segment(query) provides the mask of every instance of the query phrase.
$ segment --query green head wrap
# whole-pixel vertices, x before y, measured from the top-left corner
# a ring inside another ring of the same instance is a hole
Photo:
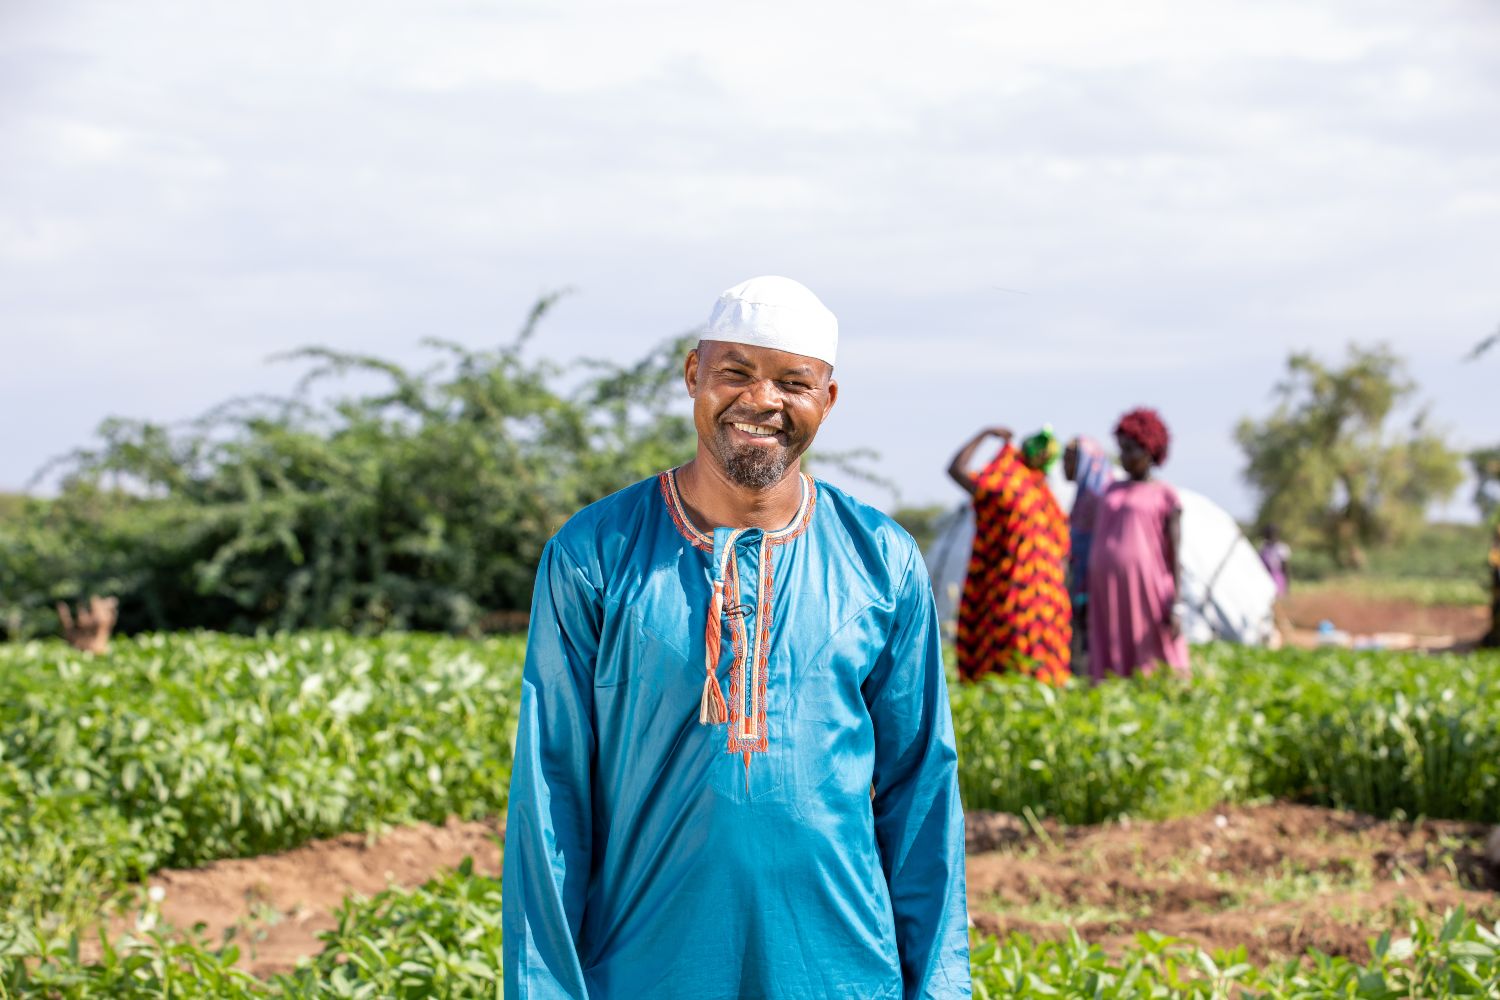
[[[1040,430],[1028,437],[1022,442],[1021,451],[1028,465],[1048,473],[1060,454],[1060,445],[1050,425],[1046,425]]]

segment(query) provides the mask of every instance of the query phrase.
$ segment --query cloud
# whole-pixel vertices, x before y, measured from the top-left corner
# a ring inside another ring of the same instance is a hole
[[[1180,476],[1244,509],[1228,427],[1259,405],[1287,350],[1339,351],[1349,339],[1385,339],[1414,358],[1458,357],[1500,317],[1491,271],[1500,254],[1500,139],[1488,121],[1500,95],[1496,9],[1477,0],[1438,0],[1417,10],[1399,2],[937,3],[906,7],[775,2],[732,14],[706,4],[521,3],[185,5],[149,0],[8,8],[0,43],[0,336],[15,364],[0,379],[11,421],[35,406],[48,414],[35,441],[0,459],[0,484],[20,482],[43,453],[69,447],[106,413],[178,415],[286,377],[258,360],[308,341],[409,355],[428,333],[482,342],[506,336],[537,293],[568,284],[581,289],[550,320],[541,345],[555,354],[639,355],[648,342],[699,323],[715,291],[753,273],[794,273],[839,310],[848,334],[850,390],[829,435],[842,445],[875,444],[912,498],[946,496],[939,472],[950,442],[994,419],[1106,430],[1116,408],[1157,399],[1183,413]],[[1483,403],[1456,389],[1466,378],[1432,362],[1421,370],[1442,415],[1462,434],[1484,434]],[[904,419],[864,439],[895,398]]]

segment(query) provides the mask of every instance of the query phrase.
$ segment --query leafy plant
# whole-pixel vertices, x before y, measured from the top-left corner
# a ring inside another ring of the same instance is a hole
[[[0,1000],[20,995],[75,999],[112,997],[192,1000],[280,997],[296,1000],[335,998],[495,998],[502,994],[500,882],[473,874],[465,866],[414,891],[390,890],[370,900],[349,900],[338,914],[338,928],[324,936],[324,950],[293,973],[262,983],[232,968],[239,951],[153,930],[106,948],[97,962],[80,961],[77,938],[53,939],[41,948],[0,931]],[[1400,936],[1388,929],[1372,942],[1372,959],[1362,964],[1312,951],[1302,958],[1260,967],[1248,961],[1243,948],[1211,953],[1171,937],[1147,932],[1117,955],[1085,942],[1074,932],[1058,941],[1039,941],[1018,933],[1002,939],[974,933],[971,942],[971,972],[977,1000],[1016,998],[1262,998],[1266,1000],[1344,996],[1379,999],[1493,997],[1500,979],[1500,928],[1482,926],[1457,909],[1438,926],[1414,919]],[[29,965],[17,956],[40,953]]]
[[[338,927],[324,936],[325,948],[309,965],[276,982],[282,996],[311,1000],[329,995],[372,998],[499,997],[502,992],[501,880],[473,875],[468,859],[457,869],[414,891],[389,890],[368,901],[351,900],[338,912]]]
[[[309,633],[271,640],[202,635],[144,636],[118,642],[108,656],[90,659],[55,641],[0,647],[0,813],[16,819],[0,825],[0,921],[28,919],[56,923],[88,913],[100,892],[164,866],[184,866],[290,848],[311,838],[394,823],[493,816],[504,810],[523,642],[499,638],[482,643],[395,633],[363,641],[339,633]]]
[[[1379,816],[1418,815],[1500,821],[1500,657],[1488,655],[1446,659],[1414,654],[1344,651],[1272,651],[1216,645],[1195,650],[1195,676],[1187,683],[1168,676],[1089,687],[1076,683],[1059,692],[1012,676],[952,687],[963,799],[967,808],[1046,814],[1070,823],[1092,823],[1127,815],[1159,818],[1201,811],[1217,802],[1270,796],[1349,808]]]
[[[1355,997],[1385,1000],[1413,997],[1436,998],[1495,996],[1500,982],[1500,928],[1480,926],[1459,910],[1450,912],[1439,928],[1415,919],[1399,939],[1387,930],[1372,945],[1373,959],[1364,965],[1311,950],[1305,957],[1260,969],[1246,960],[1244,949],[1211,954],[1182,941],[1154,933],[1140,935],[1134,947],[1115,957],[1071,934],[1066,940],[1038,942],[1021,934],[1002,940],[977,938],[971,949],[975,998],[1117,998],[1162,997],[1286,1000],[1328,997]]]
[[[505,807],[523,644],[517,639],[468,640],[399,633],[363,639],[336,632],[257,637],[198,634],[140,636],[120,641],[107,656],[87,657],[55,641],[0,646],[0,813],[13,820],[0,825],[0,984],[10,991],[59,996],[197,996],[180,970],[222,983],[223,995],[363,996],[495,995],[497,885],[459,875],[417,894],[389,894],[345,911],[336,938],[314,968],[279,984],[248,983],[230,973],[232,954],[172,937],[122,943],[93,966],[79,962],[74,934],[97,919],[102,897],[156,868],[280,850],[318,836],[417,820],[498,815]],[[1167,676],[1058,690],[1017,677],[951,688],[964,805],[1086,824],[1119,816],[1163,817],[1197,812],[1216,803],[1271,796],[1333,805],[1373,814],[1500,820],[1500,654],[1447,658],[1344,650],[1282,651],[1216,646],[1197,649],[1190,683]],[[1152,941],[1125,964],[1068,943],[1038,943],[1029,959],[1008,943],[986,989],[1007,991],[1077,983],[1151,982],[1205,996],[1223,988],[1193,951]],[[1422,938],[1381,976],[1409,975],[1431,951],[1451,965],[1489,940],[1466,924],[1449,938]],[[1298,996],[1292,970],[1232,982]],[[1373,974],[1334,962],[1318,973],[1335,983]],[[1419,982],[1431,985],[1439,965],[1423,965]],[[1243,963],[1213,958],[1221,972]]]

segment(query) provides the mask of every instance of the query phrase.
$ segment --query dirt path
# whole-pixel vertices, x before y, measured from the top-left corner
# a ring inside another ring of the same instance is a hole
[[[1150,930],[1194,941],[1211,950],[1244,946],[1253,960],[1285,958],[1312,948],[1361,960],[1368,958],[1367,941],[1387,928],[1401,930],[1411,916],[1431,916],[1460,905],[1479,918],[1500,921],[1500,868],[1483,859],[1484,826],[1462,823],[1397,824],[1338,811],[1284,804],[1226,809],[1178,820],[1053,830],[1012,839],[999,850],[969,856],[970,913],[977,926],[992,933],[1020,932],[1054,938],[1074,927],[1085,939],[1113,949],[1131,942],[1137,933]]]
[[[1484,828],[1461,823],[1396,824],[1324,809],[1276,804],[1223,810],[1161,823],[1126,823],[1066,829],[1050,823],[1034,826],[1002,813],[969,816],[969,894],[972,919],[983,931],[1053,937],[1075,928],[1087,939],[1115,949],[1147,929],[1195,940],[1210,949],[1246,946],[1253,959],[1284,957],[1315,946],[1326,952],[1364,958],[1367,939],[1414,916],[1464,904],[1474,915],[1500,921],[1500,866],[1490,866],[1481,856]],[[372,895],[389,886],[413,887],[471,855],[478,873],[498,874],[501,857],[494,824],[453,822],[440,827],[424,825],[395,829],[375,841],[351,834],[274,856],[218,862],[200,869],[159,872],[148,885],[161,890],[160,915],[176,928],[202,923],[211,941],[233,928],[244,968],[260,977],[288,971],[299,957],[319,951],[318,933],[334,927],[333,910],[350,894]]]
[[[1318,624],[1326,620],[1351,637],[1373,638],[1388,648],[1442,649],[1470,645],[1487,631],[1489,624],[1489,609],[1484,606],[1427,606],[1409,601],[1372,597],[1335,589],[1310,588],[1302,591],[1295,590],[1278,604],[1278,621],[1293,626],[1287,641],[1293,645],[1316,645]]]
[[[349,894],[371,896],[391,886],[416,888],[444,869],[456,867],[465,857],[473,857],[475,872],[495,876],[500,870],[499,824],[449,820],[443,827],[424,824],[393,829],[377,839],[352,834],[315,842],[281,854],[216,862],[199,869],[160,871],[148,881],[148,890],[159,890],[161,920],[174,927],[189,928],[201,923],[208,940],[217,944],[230,929],[241,952],[240,966],[262,978],[291,970],[298,958],[321,950],[318,934],[336,927],[334,912]],[[114,925],[117,933],[128,929],[133,919],[123,917]]]

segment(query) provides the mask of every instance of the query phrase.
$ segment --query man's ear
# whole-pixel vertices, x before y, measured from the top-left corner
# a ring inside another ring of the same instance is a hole
[[[684,380],[690,398],[696,398],[696,385],[698,378],[699,359],[698,350],[695,348],[690,350],[685,360],[684,371]]]
[[[837,400],[839,392],[839,385],[837,381],[831,380],[828,386],[828,403],[823,414],[825,419],[834,406]]]

